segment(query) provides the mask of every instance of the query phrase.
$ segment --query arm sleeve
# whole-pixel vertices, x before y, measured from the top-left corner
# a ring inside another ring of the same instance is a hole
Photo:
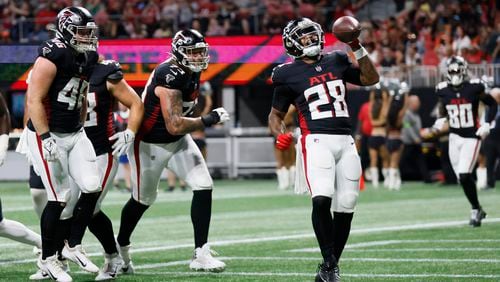
[[[274,69],[271,77],[274,87],[272,106],[275,109],[285,113],[288,111],[289,107],[293,102],[292,95],[293,93],[286,84],[282,74],[282,68],[279,66]]]

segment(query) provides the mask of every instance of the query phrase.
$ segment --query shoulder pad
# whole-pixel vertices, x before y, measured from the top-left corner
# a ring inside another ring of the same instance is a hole
[[[123,73],[121,67],[121,65],[117,62],[113,60],[104,60],[100,62],[101,65],[105,65],[107,69],[107,80],[118,81],[122,79],[123,77]]]
[[[164,63],[159,66],[155,72],[155,78],[158,84],[164,86],[175,89],[179,88],[186,83],[187,79],[187,73],[183,69],[178,66],[174,64],[168,63]]]
[[[439,85],[436,86],[436,90],[440,90],[446,88],[448,86],[448,82],[447,81],[443,81],[437,84]]]
[[[41,44],[38,49],[38,56],[40,56],[48,59],[56,63],[58,59],[65,56],[65,53],[69,51],[69,47],[66,44],[55,38],[56,39],[48,40],[46,41]]]
[[[287,67],[291,65],[291,61],[287,63],[281,64],[275,67],[272,72],[271,77],[273,84],[278,83],[283,83],[285,79],[284,78],[284,74]]]

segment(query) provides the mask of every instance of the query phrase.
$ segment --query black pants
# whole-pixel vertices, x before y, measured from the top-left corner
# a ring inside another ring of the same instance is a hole
[[[439,147],[441,152],[440,159],[442,169],[444,174],[445,182],[447,184],[457,184],[457,177],[454,171],[449,158],[448,147],[449,149],[449,144],[448,140],[440,142],[439,143]]]
[[[488,187],[493,188],[495,187],[496,173],[498,168],[498,164],[500,156],[500,139],[495,136],[488,136],[483,142],[483,151],[486,158],[487,178],[487,183]]]

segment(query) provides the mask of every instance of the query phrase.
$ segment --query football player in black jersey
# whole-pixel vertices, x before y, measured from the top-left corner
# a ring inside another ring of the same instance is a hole
[[[436,87],[436,91],[439,97],[440,110],[442,118],[437,120],[433,127],[434,129],[441,130],[446,121],[449,128],[449,147],[448,151],[451,163],[454,171],[457,176],[466,196],[472,207],[469,224],[474,227],[480,227],[482,219],[487,217],[479,202],[474,178],[472,172],[476,164],[481,142],[489,133],[490,129],[490,123],[494,120],[497,110],[497,104],[494,98],[485,92],[485,84],[479,79],[469,79],[467,71],[467,63],[461,56],[452,56],[446,61],[447,69],[447,81],[440,82]],[[479,126],[478,111],[478,106],[480,100],[489,107],[488,114],[485,119],[485,123]]]
[[[46,188],[48,201],[41,218],[42,246],[42,255],[38,263],[39,267],[57,281],[72,281],[71,277],[63,271],[56,255],[57,249],[55,236],[60,226],[59,218],[64,207],[70,196],[69,177],[73,178],[83,191],[76,205],[68,241],[62,252],[64,256],[78,264],[81,268],[90,272],[98,272],[98,268],[86,256],[81,246],[81,241],[98,199],[100,188],[95,152],[82,127],[86,111],[86,98],[91,72],[97,62],[97,27],[91,15],[86,9],[79,7],[68,7],[58,13],[56,21],[56,38],[44,42],[38,49],[38,57],[35,61],[27,91],[29,114],[27,141],[29,145],[30,157],[36,170],[40,175]]]
[[[207,244],[211,212],[213,182],[202,154],[188,133],[228,121],[230,117],[224,108],[218,108],[203,116],[194,118],[189,115],[196,103],[199,91],[201,71],[207,68],[209,63],[208,46],[204,38],[198,31],[190,29],[177,32],[172,40],[172,50],[173,56],[157,66],[149,78],[142,96],[145,108],[144,119],[133,149],[129,151],[128,155],[132,169],[132,197],[123,208],[119,233],[117,239],[125,264],[123,272],[133,271],[128,251],[130,247],[130,236],[146,209],[154,203],[161,174],[165,167],[171,169],[193,189],[193,195],[191,209],[191,217],[194,229],[195,253],[190,265],[191,269],[211,271],[221,271],[226,267],[224,263],[212,257],[210,248]],[[171,167],[172,157],[184,159],[184,165]]]
[[[366,51],[357,39],[349,43],[360,66],[354,68],[345,52],[335,52],[328,54],[322,54],[324,43],[324,35],[320,25],[306,18],[299,18],[288,23],[283,32],[283,43],[287,53],[295,61],[275,67],[272,77],[274,93],[271,111],[269,115],[269,126],[273,134],[279,140],[281,135],[288,133],[282,131],[282,123],[289,106],[293,104],[297,109],[301,133],[298,143],[298,154],[302,159],[303,166],[297,169],[297,177],[305,178],[305,187],[312,195],[312,223],[324,261],[319,267],[316,281],[340,281],[338,262],[349,235],[351,223],[359,191],[359,181],[361,174],[361,163],[351,133],[351,122],[345,98],[347,82],[359,85],[372,85],[378,82],[379,76]],[[333,218],[330,210],[332,207],[334,212]]]
[[[99,180],[102,189],[91,220],[88,226],[89,230],[95,235],[104,248],[104,265],[95,279],[96,281],[114,279],[123,263],[117,249],[111,221],[105,213],[100,209],[103,199],[111,187],[118,168],[118,161],[115,157],[122,155],[133,143],[141,123],[144,110],[142,102],[137,94],[123,78],[123,73],[118,62],[105,60],[96,65],[90,78],[90,87],[87,96],[87,117],[84,125],[85,131],[92,144],[96,154]],[[126,129],[115,134],[113,112],[117,100],[130,110],[129,122]],[[80,190],[75,182],[70,181],[72,196],[61,216],[61,220],[66,221],[71,220]]]
[[[1,201],[0,199],[0,237],[8,238],[22,243],[29,244],[41,249],[41,239],[40,235],[27,228],[26,226],[19,222],[3,218]],[[3,165],[6,155],[8,147],[10,127],[10,116],[7,105],[1,93],[0,94],[0,167]]]

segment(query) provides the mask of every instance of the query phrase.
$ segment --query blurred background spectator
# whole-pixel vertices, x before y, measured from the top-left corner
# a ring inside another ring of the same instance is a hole
[[[131,0],[127,1],[109,0],[89,0],[75,1],[53,0],[2,0],[0,4],[0,42],[19,42],[23,43],[46,40],[48,23],[52,23],[58,10],[68,5],[82,5],[92,13],[100,27],[100,39],[119,38],[153,38],[171,37],[174,32],[181,28],[196,28],[208,36],[227,35],[280,34],[287,21],[299,17],[309,17],[323,25],[324,31],[330,31],[332,22],[340,16],[351,15],[359,19],[365,31],[361,37],[370,55],[379,66],[393,66],[436,65],[451,52],[464,56],[471,63],[500,62],[500,16],[496,16],[496,1],[488,0],[457,1],[453,0],[438,1],[364,0],[267,0],[263,1],[249,0]]]

